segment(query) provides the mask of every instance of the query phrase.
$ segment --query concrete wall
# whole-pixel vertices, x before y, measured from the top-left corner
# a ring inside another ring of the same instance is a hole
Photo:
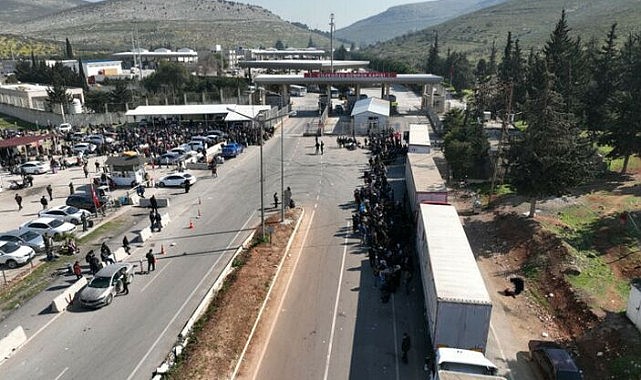
[[[64,115],[64,121],[62,115],[49,112],[12,106],[7,104],[0,104],[0,113],[41,126],[47,126],[49,122],[53,125],[58,125],[64,122],[72,123],[70,124],[74,125],[125,123],[126,119],[124,113],[76,114]]]

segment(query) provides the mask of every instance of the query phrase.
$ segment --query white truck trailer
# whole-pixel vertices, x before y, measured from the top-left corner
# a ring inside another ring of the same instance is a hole
[[[448,347],[485,353],[492,308],[492,303],[456,210],[453,206],[440,204],[420,204],[420,213],[417,223],[416,247],[419,257],[422,284],[427,311],[428,330],[435,350],[441,347]]]

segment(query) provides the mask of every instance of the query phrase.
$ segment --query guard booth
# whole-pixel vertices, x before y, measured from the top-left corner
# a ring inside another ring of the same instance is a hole
[[[135,153],[124,152],[121,156],[113,156],[108,158],[105,163],[108,167],[111,174],[110,178],[117,187],[133,187],[143,182],[145,173],[144,166],[145,161],[143,157]]]

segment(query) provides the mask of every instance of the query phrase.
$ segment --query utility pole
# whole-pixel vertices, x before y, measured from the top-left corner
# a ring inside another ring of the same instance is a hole
[[[331,13],[330,16],[330,68],[330,72],[333,73],[334,71],[333,62],[334,56],[333,39],[335,23],[334,22],[334,13]]]

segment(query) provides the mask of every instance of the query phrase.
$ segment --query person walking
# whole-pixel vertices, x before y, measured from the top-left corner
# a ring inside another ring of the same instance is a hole
[[[83,230],[83,232],[86,232],[88,229],[88,224],[87,217],[85,213],[82,213],[81,218],[81,222]]]
[[[47,260],[53,260],[54,256],[53,255],[53,241],[51,237],[48,232],[45,232],[44,236],[43,237],[46,255]]]
[[[82,269],[79,263],[79,261],[75,261],[74,265],[73,266],[73,273],[76,275],[77,279],[83,278],[82,277]]]
[[[147,261],[147,271],[148,273],[153,270],[155,270],[155,264],[156,260],[152,249],[149,249],[149,250],[145,257],[146,257]]]
[[[131,254],[130,249],[130,247],[128,239],[126,235],[123,238],[122,244],[125,251],[129,256]]]
[[[20,195],[16,193],[14,198],[19,208],[19,211],[22,210],[22,200],[23,200],[21,196]]]
[[[189,192],[191,185],[189,180],[185,180],[184,183],[185,193],[189,193]]]
[[[277,192],[276,191],[273,195],[274,203],[274,208],[276,208],[277,209],[279,204],[279,200]]]
[[[95,165],[96,173],[99,173],[100,169],[100,164],[97,160],[94,165]]]
[[[75,191],[74,187],[73,182],[70,182],[68,186],[69,186],[70,195],[73,195]]]
[[[156,212],[152,209],[149,214],[149,218],[151,226],[150,225],[151,232],[153,232],[155,228],[155,216]]]
[[[315,154],[318,155],[320,147],[320,145],[318,141],[315,144]]]
[[[52,192],[52,188],[51,184],[49,184],[46,186],[46,190],[48,194],[49,198],[49,200],[53,200]]]
[[[403,363],[408,363],[408,358],[407,354],[411,347],[411,341],[409,336],[406,332],[405,334],[404,332],[401,345],[402,355],[402,359]]]
[[[83,171],[85,178],[88,178],[89,171],[87,165],[86,161],[85,164],[83,166]]]
[[[320,143],[320,150],[322,156],[324,153],[324,143],[322,140]]]
[[[162,218],[160,213],[156,212],[155,215],[155,224],[158,231],[159,232],[163,231],[162,230]]]
[[[156,195],[152,195],[149,200],[150,202],[150,206],[152,210],[152,212],[157,212],[158,210],[158,205],[157,200],[155,196]]]
[[[217,165],[214,163],[212,166],[212,176],[213,178],[217,178]]]
[[[41,205],[42,205],[44,211],[47,208],[48,204],[48,202],[45,196],[43,195],[40,200]]]
[[[121,284],[122,288],[120,294],[126,295],[130,294],[129,293],[127,268],[123,268],[119,271],[121,271]]]

